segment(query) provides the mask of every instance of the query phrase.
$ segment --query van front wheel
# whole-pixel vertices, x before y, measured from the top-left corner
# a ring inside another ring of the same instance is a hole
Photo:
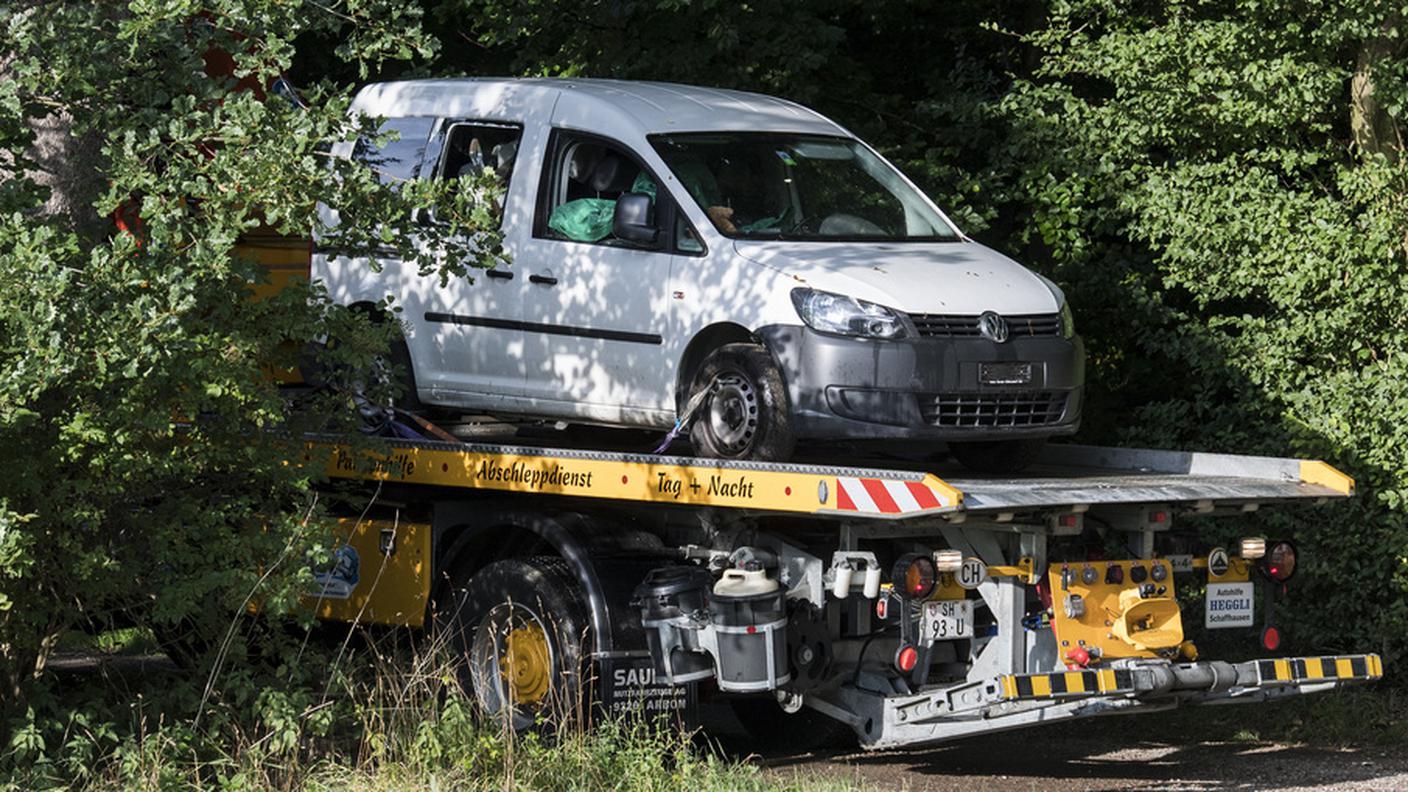
[[[699,401],[692,418],[691,441],[696,454],[704,457],[769,461],[784,461],[790,458],[795,447],[789,407],[781,375],[768,352],[760,344],[734,343],[719,347],[705,359],[695,376],[686,405]]]

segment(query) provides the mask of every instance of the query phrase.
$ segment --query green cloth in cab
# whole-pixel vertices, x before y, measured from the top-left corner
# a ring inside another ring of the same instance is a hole
[[[612,231],[616,201],[611,199],[591,198],[582,198],[564,203],[553,210],[548,221],[548,227],[574,241],[587,242],[597,242],[609,236]]]
[[[554,209],[549,216],[548,227],[574,241],[596,242],[606,238],[612,233],[616,201],[611,199],[591,198],[581,198],[563,204]],[[630,186],[629,192],[645,194],[655,201],[658,194],[658,186],[646,172],[641,171]],[[698,197],[700,193],[690,189]]]
[[[642,171],[633,182],[629,192],[645,194],[654,202],[657,197],[657,186],[646,172]]]

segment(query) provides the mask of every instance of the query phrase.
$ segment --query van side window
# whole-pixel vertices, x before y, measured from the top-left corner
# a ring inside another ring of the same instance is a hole
[[[505,185],[511,176],[517,155],[521,129],[515,126],[500,124],[455,122],[448,127],[444,152],[440,159],[438,177],[444,179],[480,174],[487,168],[492,168]]]
[[[676,251],[683,254],[692,255],[705,253],[705,246],[699,238],[697,233],[681,212],[676,212],[675,245]]]
[[[487,171],[492,171],[495,179],[506,193],[515,168],[522,131],[518,126],[485,122],[456,122],[449,125],[444,136],[445,144],[437,165],[435,177],[441,180],[451,180],[482,175]],[[501,202],[494,205],[495,215],[502,222],[503,206]]]
[[[658,190],[655,177],[621,146],[593,137],[579,136],[558,131],[555,135],[546,164],[535,230],[535,236],[553,239],[632,247],[640,246],[617,238],[613,235],[613,222],[617,201],[624,193],[637,193],[649,196],[651,222],[658,222],[656,205]]]
[[[381,183],[390,184],[417,178],[428,140],[436,119],[428,117],[387,118],[378,129],[378,137],[389,134],[397,139],[386,141],[384,145],[377,146],[375,140],[363,137],[357,140],[352,153],[353,159],[366,164],[376,173]]]

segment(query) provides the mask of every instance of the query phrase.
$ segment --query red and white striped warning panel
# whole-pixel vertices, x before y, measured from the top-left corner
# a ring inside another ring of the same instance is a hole
[[[920,480],[901,480],[866,477],[837,477],[836,510],[878,515],[908,515],[924,511],[954,508],[960,503],[961,493],[931,474]]]

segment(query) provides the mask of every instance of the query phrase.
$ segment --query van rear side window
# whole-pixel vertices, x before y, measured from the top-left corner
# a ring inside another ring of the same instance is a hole
[[[366,164],[376,173],[381,183],[390,184],[416,178],[425,154],[428,138],[437,119],[428,117],[387,118],[378,129],[378,137],[389,136],[382,146],[377,146],[375,139],[359,138],[354,147],[352,154],[353,159]]]

